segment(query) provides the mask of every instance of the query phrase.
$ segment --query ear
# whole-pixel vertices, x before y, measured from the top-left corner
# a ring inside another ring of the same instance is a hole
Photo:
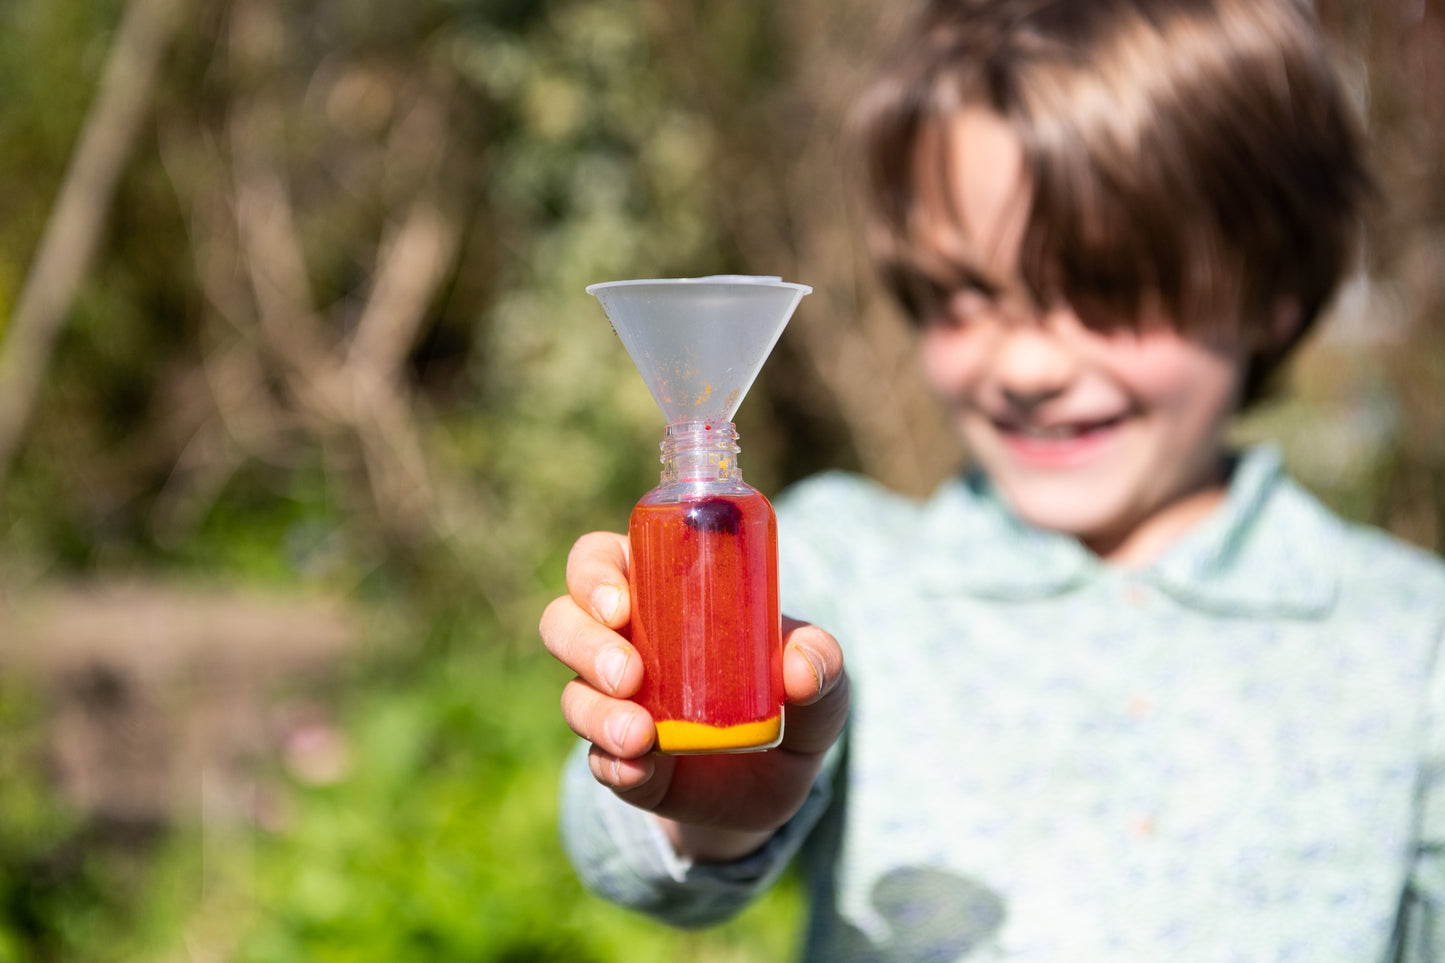
[[[1271,314],[1268,335],[1269,340],[1265,348],[1266,352],[1281,351],[1293,342],[1299,334],[1303,318],[1303,314],[1298,298],[1294,296],[1287,296],[1276,302]]]

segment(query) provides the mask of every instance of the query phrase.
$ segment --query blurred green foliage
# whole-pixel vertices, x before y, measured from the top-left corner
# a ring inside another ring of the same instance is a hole
[[[553,723],[554,704],[536,699],[538,692],[556,690],[565,678],[553,668],[514,651],[435,660],[396,689],[370,693],[350,713],[357,763],[349,779],[301,794],[279,830],[253,856],[254,929],[245,936],[235,959],[251,963],[414,959],[576,961],[765,960],[787,957],[793,944],[796,895],[790,888],[718,933],[674,934],[611,910],[584,895],[565,864],[556,858],[555,821],[558,762],[571,742]]]
[[[75,931],[74,904],[95,901],[88,881],[75,872],[47,873],[47,867],[79,832],[80,819],[58,807],[44,783],[35,776],[44,769],[44,740],[35,695],[18,687],[13,681],[0,679],[0,744],[0,905],[5,915],[0,924],[0,959],[7,962],[24,959],[33,948],[59,943],[63,933]],[[69,898],[75,891],[90,898],[74,901]]]

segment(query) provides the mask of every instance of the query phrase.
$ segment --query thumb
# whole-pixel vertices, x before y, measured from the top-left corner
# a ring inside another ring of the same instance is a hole
[[[811,624],[784,618],[784,649],[783,672],[787,709],[782,748],[805,753],[825,751],[844,729],[850,706],[850,692],[841,649],[833,635]]]

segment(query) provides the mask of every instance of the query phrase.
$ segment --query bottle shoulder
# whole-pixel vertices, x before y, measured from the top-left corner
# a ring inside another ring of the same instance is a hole
[[[740,479],[735,478],[726,480],[664,482],[645,494],[637,503],[637,507],[678,504],[717,498],[744,500],[758,500],[768,502],[767,498],[759,491]]]

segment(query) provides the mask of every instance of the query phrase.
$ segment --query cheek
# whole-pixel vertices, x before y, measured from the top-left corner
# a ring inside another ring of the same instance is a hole
[[[976,384],[983,354],[977,336],[958,328],[932,327],[923,334],[920,347],[922,370],[929,385],[937,395],[948,398],[956,398],[970,390]]]
[[[1212,421],[1229,415],[1237,405],[1244,367],[1242,360],[1192,344],[1170,341],[1156,344],[1144,343],[1121,359],[1116,369],[1133,394],[1142,401],[1157,409],[1174,411],[1200,421]]]

